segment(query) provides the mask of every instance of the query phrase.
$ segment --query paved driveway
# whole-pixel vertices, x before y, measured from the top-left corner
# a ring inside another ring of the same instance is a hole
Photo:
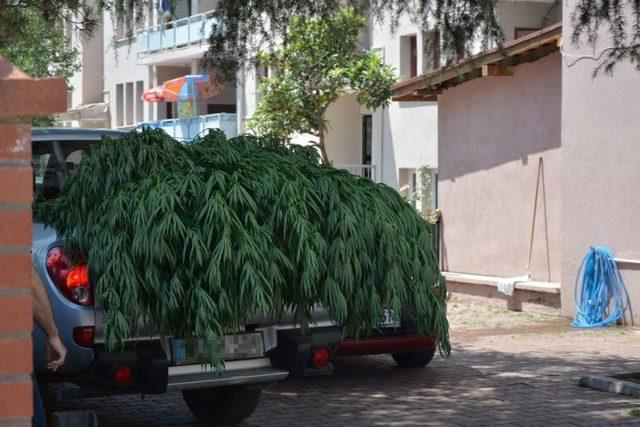
[[[578,377],[585,373],[605,373],[640,370],[640,332],[632,330],[584,331],[552,330],[548,329],[502,336],[488,330],[489,336],[462,332],[455,334],[453,354],[446,361],[438,357],[425,369],[399,369],[388,356],[366,357],[338,360],[334,376],[289,380],[266,389],[257,411],[242,425],[249,426],[300,426],[439,425],[601,425],[640,424],[640,418],[630,417],[628,410],[640,405],[638,400],[576,387]],[[97,412],[101,425],[193,425],[198,425],[183,402],[179,393],[170,393],[163,396],[99,398],[67,403],[59,408],[91,408]]]

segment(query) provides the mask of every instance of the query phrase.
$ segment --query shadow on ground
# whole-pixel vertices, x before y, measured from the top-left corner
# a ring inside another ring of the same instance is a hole
[[[638,341],[636,337],[625,336],[563,334],[540,334],[530,339],[514,336],[492,337],[496,341],[472,344],[458,343],[447,361],[437,357],[427,368],[407,369],[397,367],[389,356],[377,356],[341,359],[335,362],[336,371],[333,376],[286,380],[267,389],[257,410],[243,425],[256,426],[417,425],[591,425],[640,423],[640,419],[629,416],[628,411],[640,402],[631,398],[599,392],[577,386],[578,377],[586,373],[605,373],[638,370],[640,359],[640,346],[629,347],[624,343]],[[59,405],[58,409],[92,409],[97,412],[101,426],[198,425],[183,402],[178,392],[144,398],[127,396],[108,398],[85,399]]]

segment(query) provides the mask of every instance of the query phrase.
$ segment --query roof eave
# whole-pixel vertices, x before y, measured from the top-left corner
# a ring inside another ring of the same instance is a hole
[[[427,74],[414,77],[392,87],[392,100],[397,101],[432,101],[437,100],[437,96],[446,88],[460,84],[472,79],[483,76],[483,69],[490,65],[513,66],[526,62],[532,62],[559,49],[562,38],[562,23],[554,25],[502,45],[503,46],[470,57],[448,67],[439,69]]]

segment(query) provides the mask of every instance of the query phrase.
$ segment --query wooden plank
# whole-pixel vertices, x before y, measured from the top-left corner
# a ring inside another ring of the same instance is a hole
[[[395,97],[397,96],[392,97],[392,101],[416,101],[423,102],[427,101],[432,102],[437,102],[437,95],[419,95],[407,94],[409,95],[404,95],[400,97]]]
[[[482,77],[493,76],[512,76],[512,69],[503,64],[484,64],[482,67],[482,74],[481,72]]]

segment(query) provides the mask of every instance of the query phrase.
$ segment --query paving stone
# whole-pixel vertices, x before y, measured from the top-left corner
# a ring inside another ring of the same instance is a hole
[[[640,419],[629,415],[629,410],[640,405],[640,401],[630,397],[594,391],[577,385],[580,377],[587,374],[624,372],[636,369],[640,363],[640,341],[635,330],[611,329],[604,331],[576,331],[564,329],[534,333],[493,336],[465,336],[464,331],[455,331],[452,356],[447,361],[437,356],[428,367],[419,369],[401,369],[387,355],[340,359],[335,362],[336,370],[334,376],[287,380],[265,390],[259,408],[242,426],[302,426],[437,425],[621,425],[640,425]],[[148,396],[142,401],[139,396],[83,399],[58,405],[57,410],[92,409],[96,411],[101,426],[201,425],[190,413],[178,391],[158,396]]]

